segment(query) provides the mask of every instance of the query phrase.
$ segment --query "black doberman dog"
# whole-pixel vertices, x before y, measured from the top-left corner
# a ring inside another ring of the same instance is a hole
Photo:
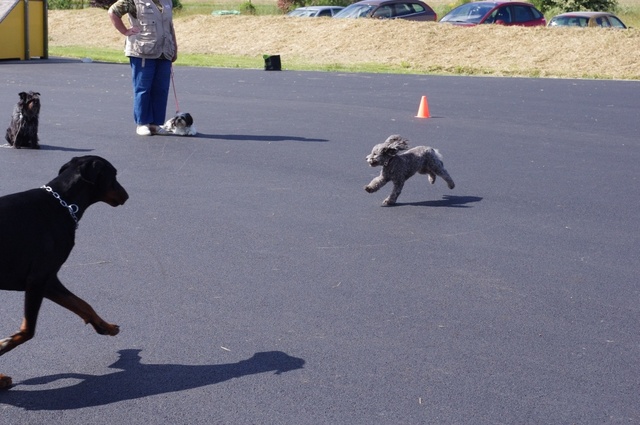
[[[92,325],[98,334],[115,336],[119,331],[119,327],[104,321],[90,305],[66,289],[58,278],[57,273],[68,257],[74,245],[75,234],[78,222],[88,207],[96,202],[104,202],[114,207],[124,204],[129,196],[116,179],[117,170],[106,160],[97,156],[75,157],[60,169],[58,176],[40,188],[0,197],[0,290],[25,291],[24,318],[19,331],[10,337],[0,340],[0,356],[34,337],[38,313],[44,297],[77,314],[87,323]],[[8,376],[0,375],[0,388],[9,388],[12,382]]]

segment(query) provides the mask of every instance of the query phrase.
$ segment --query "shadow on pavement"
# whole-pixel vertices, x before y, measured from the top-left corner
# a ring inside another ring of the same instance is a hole
[[[0,403],[31,410],[68,410],[105,405],[125,400],[131,400],[161,394],[187,390],[223,382],[235,378],[267,372],[281,373],[303,368],[305,361],[279,351],[261,352],[254,354],[251,358],[230,364],[212,365],[142,364],[138,349],[119,350],[120,358],[109,367],[121,371],[105,375],[93,375],[70,373],[53,375],[30,379],[19,383],[11,389],[0,394]],[[64,380],[69,380],[64,387],[26,390],[27,386],[45,385]]]
[[[411,203],[397,203],[396,206],[409,205],[417,206],[440,207],[470,208],[468,204],[476,202],[480,202],[483,198],[474,196],[460,196],[444,195],[442,200],[426,201]]]

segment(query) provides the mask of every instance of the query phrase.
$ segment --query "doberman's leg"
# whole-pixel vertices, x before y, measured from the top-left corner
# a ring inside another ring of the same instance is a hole
[[[0,340],[0,356],[33,338],[35,331],[38,314],[43,298],[42,291],[27,289],[25,292],[24,317],[19,331],[10,337]],[[12,384],[12,379],[8,376],[0,374],[0,389],[8,389]]]
[[[42,292],[43,291],[28,289],[25,292],[24,317],[19,331],[10,337],[0,340],[0,355],[2,355],[33,338],[35,331],[38,314],[43,299]]]
[[[0,390],[7,389],[12,385],[12,379],[9,377],[5,375],[0,374]]]
[[[109,324],[100,317],[89,304],[72,293],[66,288],[62,284],[57,277],[53,277],[48,284],[44,293],[44,297],[75,313],[83,319],[87,323],[92,325],[98,334],[114,336],[119,333],[119,326],[113,324]]]

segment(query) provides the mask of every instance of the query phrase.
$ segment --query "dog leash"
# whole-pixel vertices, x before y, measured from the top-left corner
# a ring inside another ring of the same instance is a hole
[[[53,195],[53,197],[58,200],[61,206],[67,209],[75,223],[77,230],[78,226],[78,219],[76,215],[80,208],[75,204],[68,204],[62,199],[58,193],[54,191],[50,186],[44,185],[40,187]]]
[[[174,77],[174,72],[173,65],[171,65],[171,84],[173,88],[174,97],[176,106],[176,115],[179,114],[180,109],[178,100],[176,92]]]

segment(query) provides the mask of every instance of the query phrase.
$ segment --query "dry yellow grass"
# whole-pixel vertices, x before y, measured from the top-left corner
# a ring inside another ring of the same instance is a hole
[[[465,28],[441,24],[404,21],[313,19],[290,18],[282,16],[215,16],[196,15],[174,18],[181,53],[220,54],[253,57],[260,57],[264,54],[281,54],[284,68],[289,60],[315,64],[333,64],[340,65],[378,63],[399,67],[413,73],[470,73],[492,75],[516,75],[550,77],[627,79],[640,79],[640,31],[636,29],[621,31],[597,29],[524,28],[516,27],[488,26]],[[49,11],[49,46],[88,46],[119,50],[123,45],[123,37],[112,28],[105,10],[86,9],[74,11]]]

